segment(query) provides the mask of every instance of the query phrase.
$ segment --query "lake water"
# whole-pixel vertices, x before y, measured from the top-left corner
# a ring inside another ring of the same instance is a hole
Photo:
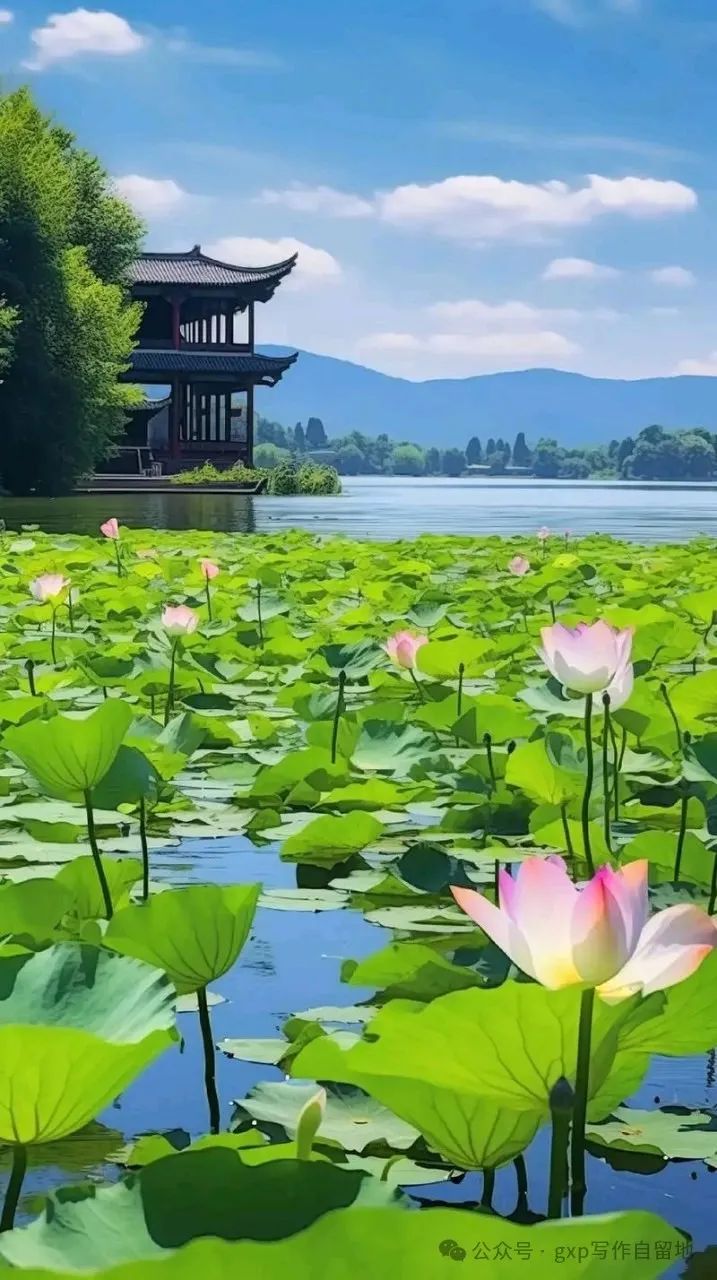
[[[684,541],[699,535],[717,536],[717,484],[546,481],[502,479],[427,479],[392,477],[346,477],[343,494],[337,497],[255,497],[221,493],[198,494],[180,490],[166,494],[90,495],[52,499],[0,498],[0,515],[10,529],[33,522],[50,531],[95,534],[100,523],[110,515],[135,528],[202,529],[275,533],[282,529],[301,528],[317,533],[380,539],[412,538],[421,533],[450,534],[531,534],[544,524],[559,533],[567,529],[577,535],[599,532],[643,542]]]

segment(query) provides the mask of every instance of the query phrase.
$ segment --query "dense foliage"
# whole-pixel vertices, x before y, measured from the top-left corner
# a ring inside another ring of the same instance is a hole
[[[109,191],[107,176],[97,161],[77,147],[72,137],[39,111],[27,89],[0,96],[0,415],[0,480],[12,492],[60,493],[108,453],[126,421],[125,408],[139,399],[137,390],[117,380],[126,367],[141,311],[128,300],[125,275],[140,248],[141,226],[129,206]]]
[[[717,1042],[716,951],[682,984],[609,1004],[596,997],[586,1133],[592,1158],[609,1162],[618,1197],[623,1168],[655,1175],[677,1160],[665,1206],[674,1206],[674,1226],[642,1211],[536,1224],[545,1212],[546,1133],[570,1107],[581,990],[529,982],[451,899],[450,885],[478,890],[490,902],[498,869],[561,852],[578,880],[588,879],[587,846],[597,864],[625,869],[647,859],[654,922],[673,908],[715,907],[717,830],[717,603],[711,542],[639,550],[598,536],[576,543],[434,537],[383,546],[283,532],[275,538],[121,530],[109,519],[105,542],[29,532],[5,535],[0,563],[0,869],[0,1137],[14,1171],[5,1199],[0,1257],[18,1268],[100,1272],[126,1260],[135,1280],[150,1280],[169,1254],[177,1276],[315,1276],[318,1257],[328,1274],[430,1275],[449,1260],[480,1260],[496,1278],[529,1263],[536,1280],[609,1273],[618,1280],[654,1280],[690,1251],[673,1193],[679,1171],[717,1163],[714,1127],[702,1109],[625,1106],[647,1073],[651,1058],[703,1053]],[[294,982],[302,1003],[269,1039],[251,1000],[234,1004],[238,1038],[221,1041],[223,1053],[260,1066],[265,1079],[237,1103],[229,1131],[216,1084],[208,987],[233,968],[256,920],[257,884],[153,885],[154,851],[173,842],[203,850],[214,836],[239,840],[264,881],[276,855],[296,870],[296,885],[263,889],[261,912],[358,912],[376,932],[376,949],[344,961],[345,1007],[313,1009],[297,954]],[[184,1089],[200,1087],[194,1054],[181,1055],[173,1009],[182,1003],[200,1023],[210,1135],[186,1145],[175,1080],[160,1104],[174,1117],[161,1134],[131,1135],[102,1151],[130,1173],[50,1195],[32,1225],[11,1228],[29,1149],[46,1195],[62,1177],[67,1143],[162,1053],[164,1072],[183,1073]],[[635,689],[607,722],[600,707],[585,727],[583,704],[549,676],[536,648],[554,613],[565,624],[605,617],[618,628],[634,627]],[[392,665],[384,648],[388,635],[408,626],[414,635],[415,667]],[[476,1215],[474,1182],[442,1188],[450,1174],[484,1170],[482,1213]],[[442,1208],[413,1213],[426,1183]],[[588,743],[597,765],[588,787]],[[561,937],[557,916],[546,939]]]
[[[262,484],[267,493],[277,495],[298,494],[332,495],[341,493],[341,481],[334,468],[313,462],[309,459],[299,460],[288,455],[271,460],[262,465],[261,454],[254,469],[239,463],[221,470],[208,461],[196,468],[179,472],[170,478],[174,485],[189,487],[208,484],[229,483],[252,487]]]

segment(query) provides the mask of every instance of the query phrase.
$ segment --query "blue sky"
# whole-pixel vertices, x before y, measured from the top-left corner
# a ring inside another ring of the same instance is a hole
[[[717,15],[712,0],[441,0],[440,5],[393,0],[302,0],[264,0],[260,5],[234,0],[108,0],[104,10],[11,0],[0,12],[0,70],[5,86],[29,80],[40,100],[96,152],[148,221],[148,247],[188,248],[197,241],[215,255],[250,262],[277,260],[298,246],[300,268],[257,318],[257,337],[335,355],[411,378],[457,376],[541,365],[624,378],[688,372],[717,373],[716,177]]]

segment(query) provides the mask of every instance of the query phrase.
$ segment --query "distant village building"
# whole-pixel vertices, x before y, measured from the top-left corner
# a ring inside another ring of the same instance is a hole
[[[146,306],[126,380],[146,386],[169,387],[169,394],[161,398],[146,397],[143,405],[134,411],[122,445],[149,451],[168,473],[209,460],[220,466],[242,461],[252,465],[254,441],[254,387],[275,385],[297,358],[297,354],[278,357],[255,352],[255,303],[269,301],[282,280],[291,273],[298,255],[265,267],[241,267],[207,257],[198,245],[184,253],[144,252],[132,269],[132,295]]]

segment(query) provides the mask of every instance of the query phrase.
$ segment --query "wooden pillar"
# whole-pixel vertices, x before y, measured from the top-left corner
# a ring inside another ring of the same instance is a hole
[[[169,415],[169,452],[171,459],[179,458],[179,434],[182,404],[181,406],[182,385],[179,379],[174,379],[172,383],[171,401]]]
[[[174,349],[177,350],[180,348],[181,338],[180,328],[181,318],[181,304],[179,299],[175,297],[172,300],[172,341]]]
[[[251,384],[247,389],[246,398],[246,464],[249,468],[253,466],[254,436],[254,388]]]
[[[251,301],[248,306],[248,343],[250,352],[254,352],[255,333],[254,328],[255,319],[254,312],[255,303]]]

